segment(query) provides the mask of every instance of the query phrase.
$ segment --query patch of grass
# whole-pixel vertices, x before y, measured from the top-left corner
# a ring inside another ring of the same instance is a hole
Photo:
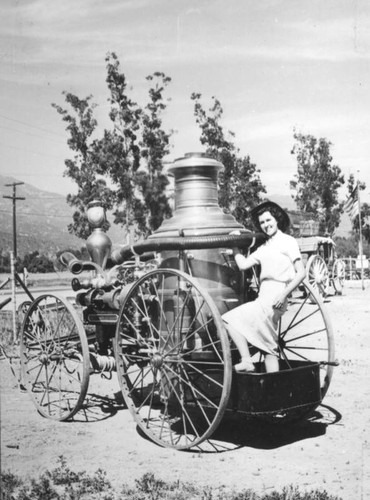
[[[1,500],[88,500],[111,500],[120,499],[115,494],[110,483],[106,477],[106,472],[100,469],[90,476],[86,471],[74,472],[68,467],[66,461],[63,456],[59,456],[59,466],[50,471],[46,471],[36,479],[29,479],[23,480],[8,472],[1,474],[1,487],[2,495]]]
[[[0,311],[0,321],[1,325],[0,334],[0,343],[5,346],[6,345],[8,346],[12,344],[13,340],[13,321],[12,312],[10,311]]]
[[[104,471],[99,468],[92,476],[85,471],[75,472],[69,468],[64,457],[60,455],[58,466],[52,470],[44,472],[36,479],[22,479],[9,472],[1,472],[1,500],[157,500],[161,499],[166,500],[343,500],[339,497],[330,495],[324,490],[312,490],[308,492],[302,492],[299,488],[292,485],[285,487],[281,492],[275,491],[265,494],[259,495],[251,490],[236,491],[224,488],[203,487],[180,481],[170,483],[157,478],[150,472],[144,474],[140,479],[136,480],[133,488],[123,484],[120,491],[114,490]]]
[[[18,357],[19,353],[19,345],[14,342],[13,327],[13,316],[11,311],[0,311],[0,343],[1,347],[5,350],[6,355],[10,356],[14,356]],[[17,338],[19,338],[20,325],[17,324],[18,331],[17,332]]]

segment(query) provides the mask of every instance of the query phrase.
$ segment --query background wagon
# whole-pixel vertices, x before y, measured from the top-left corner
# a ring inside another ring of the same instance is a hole
[[[319,223],[311,219],[312,215],[299,212],[290,211],[290,215],[293,222],[293,231],[299,245],[306,268],[307,278],[310,284],[319,292],[321,296],[326,296],[329,291],[329,287],[332,286],[336,294],[342,294],[344,284],[346,276],[346,264],[344,259],[339,258],[336,254],[334,241],[329,236],[321,236],[319,233]]]
[[[141,430],[155,443],[178,449],[198,447],[213,435],[225,413],[239,412],[247,417],[272,422],[285,422],[304,417],[320,404],[328,389],[335,363],[332,326],[318,292],[307,282],[293,293],[279,327],[280,372],[265,374],[260,354],[254,352],[257,373],[237,374],[231,370],[239,355],[227,335],[221,316],[224,312],[255,297],[253,274],[240,273],[229,249],[238,245],[246,251],[264,242],[264,235],[246,230],[231,216],[220,209],[217,199],[217,176],[222,164],[202,155],[187,155],[169,167],[175,179],[175,209],[173,217],[165,221],[155,234],[144,241],[111,250],[111,242],[101,230],[105,212],[98,206],[91,207],[88,218],[95,229],[86,244],[92,260],[83,263],[67,252],[61,259],[77,277],[71,282],[76,294],[76,306],[53,294],[44,295],[33,301],[25,313],[21,342],[21,360],[23,381],[39,412],[46,417],[58,420],[69,420],[84,407],[90,375],[117,372],[124,400]],[[230,235],[237,228],[241,235]]]

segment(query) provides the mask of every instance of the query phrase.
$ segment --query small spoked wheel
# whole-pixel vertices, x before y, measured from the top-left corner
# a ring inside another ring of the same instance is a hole
[[[320,295],[324,297],[328,294],[329,280],[329,274],[327,266],[323,258],[319,255],[313,255],[308,259],[306,267],[307,278],[310,285],[319,292]]]
[[[287,309],[281,318],[278,325],[278,341],[280,361],[280,370],[287,371],[296,369],[313,370],[315,383],[311,381],[308,385],[301,378],[300,394],[296,406],[292,405],[263,415],[260,414],[259,418],[265,421],[282,424],[300,419],[313,411],[322,401],[329,387],[335,364],[335,358],[333,332],[330,320],[320,295],[316,289],[304,281],[302,285],[293,291],[288,301]],[[259,354],[254,354],[257,362]],[[301,392],[307,390],[306,396]],[[292,378],[296,375],[292,372]]]
[[[44,416],[51,419],[62,421],[69,419],[79,410],[85,398],[88,388],[90,363],[89,359],[88,344],[82,321],[72,305],[65,298],[48,294],[39,297],[31,303],[25,313],[21,335],[20,356],[22,375],[22,381],[32,398],[37,410]]]
[[[300,287],[294,290],[289,299],[287,309],[281,318],[278,325],[278,343],[280,355],[280,370],[286,371],[297,369],[312,370],[315,382],[311,381],[308,386],[300,374],[301,385],[299,397],[296,406],[289,406],[268,414],[260,415],[261,420],[282,424],[300,419],[311,413],[322,401],[329,387],[335,364],[336,366],[332,326],[326,310],[320,295],[306,280]],[[296,375],[292,372],[292,378]],[[308,391],[304,395],[302,391]]]
[[[141,430],[153,441],[160,445],[177,449],[189,449],[209,438],[218,425],[225,411],[230,392],[232,374],[231,359],[228,337],[218,310],[210,295],[198,285],[196,279],[176,269],[157,269],[149,272],[132,285],[121,307],[115,340],[115,349],[118,375],[124,399]]]
[[[323,399],[329,387],[335,364],[335,356],[332,326],[326,310],[320,296],[314,288],[304,281],[303,286],[293,292],[290,298],[287,310],[280,320],[279,329],[279,344],[281,360],[285,363],[288,369],[304,363],[318,363],[320,367],[319,371],[321,400]]]
[[[332,280],[335,291],[338,295],[341,295],[343,290],[345,279],[346,268],[345,263],[342,259],[336,259],[334,262],[332,272]]]

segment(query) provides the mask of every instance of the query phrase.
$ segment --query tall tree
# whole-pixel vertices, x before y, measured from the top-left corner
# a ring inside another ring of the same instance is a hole
[[[107,66],[107,82],[110,93],[109,101],[111,106],[110,117],[113,124],[113,131],[106,130],[97,150],[99,157],[99,172],[109,176],[113,184],[117,187],[115,201],[115,223],[126,224],[127,227],[135,226],[138,234],[146,236],[159,227],[165,217],[170,215],[171,211],[166,192],[168,181],[167,177],[163,174],[163,159],[169,152],[169,140],[172,132],[166,133],[163,128],[162,116],[167,106],[164,94],[166,88],[172,80],[163,73],[156,72],[145,79],[152,85],[149,89],[149,102],[142,108],[127,95],[127,80],[121,70],[119,61],[115,53],[109,53],[106,58]]]
[[[338,189],[345,183],[344,178],[339,167],[332,164],[333,159],[330,153],[330,146],[332,145],[327,139],[323,138],[318,139],[311,135],[307,135],[294,131],[294,135],[295,143],[291,152],[297,158],[297,174],[295,174],[297,187],[297,194],[293,197],[299,209],[306,213],[310,214],[319,222],[320,228],[320,232],[324,234],[332,234],[340,222],[340,215],[342,212],[342,205],[338,199]]]
[[[163,172],[163,158],[170,152],[169,141],[173,131],[168,133],[163,130],[162,116],[167,106],[163,96],[165,89],[172,79],[160,72],[155,72],[154,74],[147,77],[147,81],[151,82],[152,86],[149,91],[149,95],[150,99],[143,112],[142,123],[141,155],[145,162],[147,168],[137,171],[136,182],[142,196],[142,200],[140,204],[137,208],[137,218],[139,222],[139,227],[142,233],[147,233],[157,229],[161,224],[163,219],[171,215],[171,210],[166,189],[169,183],[168,178]]]
[[[119,60],[115,53],[108,53],[106,57],[107,81],[110,108],[109,117],[112,123],[112,129],[105,129],[101,137],[93,139],[92,137],[97,128],[97,123],[93,116],[95,105],[90,103],[91,96],[83,100],[71,94],[64,93],[68,105],[72,108],[72,112],[52,104],[68,124],[67,129],[70,135],[68,145],[79,154],[72,160],[66,160],[67,169],[66,174],[76,182],[79,189],[77,195],[68,195],[68,202],[78,207],[70,230],[79,236],[86,237],[90,231],[84,213],[87,203],[93,199],[99,198],[107,209],[113,209],[115,224],[126,225],[127,230],[133,226],[138,234],[146,236],[156,229],[171,212],[166,194],[167,178],[162,172],[163,158],[169,151],[169,140],[172,132],[167,133],[163,130],[162,117],[167,105],[164,96],[164,91],[171,80],[162,73],[155,73],[146,78],[150,85],[148,103],[143,107],[132,100],[128,94],[127,79],[121,70]]]
[[[66,103],[70,106],[71,110],[67,110],[56,104],[51,104],[62,117],[63,121],[67,123],[66,129],[69,135],[67,142],[68,146],[75,154],[73,158],[65,160],[66,171],[63,174],[73,180],[77,185],[78,190],[77,194],[69,194],[67,197],[68,204],[77,208],[73,214],[73,223],[68,225],[69,232],[76,235],[81,238],[86,239],[91,232],[86,215],[86,208],[91,201],[95,199],[100,199],[107,209],[112,207],[111,192],[107,186],[105,180],[97,178],[96,173],[96,165],[94,160],[96,144],[96,139],[92,138],[97,126],[97,122],[94,117],[95,104],[91,102],[92,96],[81,99],[71,93],[63,92]],[[105,228],[109,227],[108,223]]]
[[[260,171],[251,161],[249,156],[242,156],[239,149],[235,146],[234,141],[235,134],[229,130],[225,132],[221,124],[223,109],[219,100],[214,97],[212,105],[207,112],[201,103],[201,93],[192,93],[191,98],[194,102],[194,114],[201,131],[200,141],[206,148],[206,153],[223,164],[225,169],[219,175],[219,204],[226,212],[230,212],[241,224],[250,224],[250,210],[261,202],[261,195],[266,192],[259,175]]]
[[[110,179],[112,187],[112,198],[114,206],[114,223],[125,225],[128,230],[135,225],[135,207],[138,202],[136,194],[135,175],[139,168],[141,155],[138,136],[140,132],[142,113],[142,108],[127,95],[127,79],[120,69],[120,63],[115,53],[109,53],[106,57],[107,76],[106,81],[109,92],[108,101],[110,105],[109,117],[113,126],[112,130],[105,129],[102,138],[97,141],[94,153],[95,164],[97,165],[96,173]]]

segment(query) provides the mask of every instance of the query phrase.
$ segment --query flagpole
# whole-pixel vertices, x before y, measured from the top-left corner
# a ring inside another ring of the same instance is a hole
[[[362,290],[364,290],[364,282],[363,261],[363,252],[362,231],[361,210],[360,196],[360,192],[359,177],[357,180],[357,195],[358,207],[359,227],[359,246],[361,265],[361,274]]]

